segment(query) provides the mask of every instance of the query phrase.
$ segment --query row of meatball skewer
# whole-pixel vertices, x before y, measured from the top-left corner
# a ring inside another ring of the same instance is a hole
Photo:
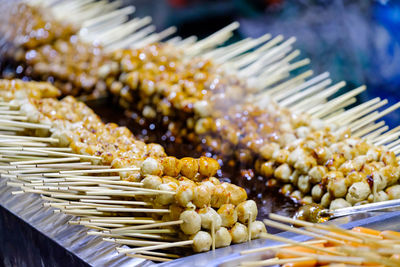
[[[257,238],[261,232],[265,231],[264,225],[260,222],[255,221],[257,216],[257,208],[255,202],[247,199],[247,195],[244,189],[229,183],[221,182],[213,176],[219,168],[218,162],[214,159],[203,157],[197,159],[168,157],[161,146],[154,144],[146,144],[136,140],[127,128],[111,124],[104,125],[93,111],[85,105],[71,97],[67,97],[60,101],[53,99],[28,99],[11,101],[15,105],[19,102],[21,112],[29,117],[29,120],[52,125],[52,137],[58,138],[63,145],[68,144],[77,153],[87,154],[102,157],[101,164],[110,164],[115,168],[138,167],[138,171],[121,173],[121,179],[142,182],[144,187],[162,192],[168,191],[172,194],[161,194],[137,197],[135,198],[151,202],[154,208],[167,208],[171,211],[168,215],[150,214],[162,220],[176,220],[180,219],[184,222],[179,227],[187,238],[197,240],[193,245],[196,252],[210,249],[210,232],[212,224],[215,230],[215,247],[248,241],[251,238]]]

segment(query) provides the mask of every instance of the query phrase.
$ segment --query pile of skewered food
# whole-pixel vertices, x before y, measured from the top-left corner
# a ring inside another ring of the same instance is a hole
[[[399,266],[400,262],[400,251],[398,247],[400,240],[400,233],[395,231],[388,230],[380,231],[363,227],[355,227],[350,230],[331,225],[314,224],[296,220],[274,214],[269,215],[274,220],[265,220],[266,225],[280,229],[288,229],[290,231],[306,235],[315,238],[304,242],[300,242],[290,239],[265,233],[261,234],[264,238],[275,241],[282,242],[283,244],[242,251],[241,255],[247,255],[246,260],[241,262],[240,266],[273,266],[278,265],[286,267],[319,266]],[[280,222],[290,223],[297,226],[304,226],[305,229],[294,228]]]
[[[115,62],[110,61],[109,57],[103,52],[101,47],[94,44],[88,45],[75,36],[80,29],[72,23],[66,22],[61,22],[39,8],[34,7],[24,3],[16,5],[12,5],[9,11],[9,20],[7,27],[3,24],[2,31],[3,38],[6,38],[6,52],[3,56],[6,65],[12,62],[16,69],[17,74],[23,74],[37,80],[52,81],[56,87],[60,88],[64,95],[92,95],[98,98],[106,95],[105,78],[115,72]]]
[[[332,209],[365,203],[398,198],[400,187],[398,181],[400,174],[396,153],[400,152],[397,140],[399,133],[398,128],[386,133],[382,124],[374,122],[400,105],[395,105],[381,112],[375,111],[387,102],[375,99],[346,111],[341,110],[354,102],[354,97],[366,88],[361,87],[325,103],[327,99],[344,86],[342,82],[326,88],[331,82],[324,74],[307,81],[308,72],[282,82],[291,70],[303,64],[288,64],[295,54],[286,55],[291,42],[285,42],[274,48],[279,41],[274,39],[249,54],[243,53],[263,41],[252,40],[251,46],[247,43],[214,50],[202,41],[184,46],[180,43],[150,43],[134,49],[118,49],[110,53],[101,47],[78,40],[76,32],[67,38],[55,36],[31,51],[26,50],[19,60],[42,71],[38,78],[53,77],[55,84],[60,85],[65,93],[70,93],[69,89],[76,88],[76,93],[92,91],[99,84],[118,97],[121,106],[136,112],[146,119],[153,120],[166,127],[171,134],[199,145],[206,151],[211,151],[228,163],[240,164],[245,168],[252,168],[259,175],[267,179],[269,185],[280,185],[282,193],[305,203],[315,202]],[[189,54],[185,50],[202,50],[198,47],[207,47],[206,52]],[[34,8],[25,6],[21,11],[35,14]],[[80,150],[90,149],[80,142],[75,149]],[[222,59],[227,59],[234,67],[228,68]],[[264,79],[256,79],[250,75],[252,71]],[[61,67],[54,71],[49,68],[54,64]],[[106,162],[113,163],[112,152]],[[30,25],[21,23],[23,28],[29,29]],[[157,165],[155,161],[149,165]]]
[[[209,250],[211,246],[216,247],[228,246],[232,243],[239,243],[259,237],[260,233],[265,232],[265,226],[256,219],[258,211],[255,202],[247,199],[246,191],[242,188],[226,182],[221,182],[214,176],[220,167],[217,161],[207,157],[193,158],[187,157],[180,159],[167,155],[159,144],[147,144],[137,140],[126,127],[120,127],[113,123],[104,124],[96,114],[82,102],[69,95],[61,100],[53,98],[16,98],[8,102],[9,106],[18,110],[20,116],[26,116],[27,124],[10,120],[1,120],[0,129],[7,131],[9,126],[31,126],[17,135],[27,135],[53,139],[54,146],[70,148],[77,155],[85,155],[96,165],[111,166],[111,171],[119,174],[123,185],[109,185],[104,188],[81,188],[82,192],[97,191],[102,196],[112,195],[121,197],[128,202],[132,200],[141,202],[150,207],[142,211],[154,220],[176,228],[168,230],[181,240],[192,239],[193,251],[198,252]],[[3,81],[4,89],[9,91],[8,100],[17,95],[17,91],[25,91],[24,83],[20,81]],[[48,90],[44,83],[28,82],[27,93],[35,85],[37,90],[44,95]],[[118,189],[129,189],[129,185],[141,185],[140,189],[133,187],[129,190],[139,190],[139,193],[122,194]],[[16,90],[11,85],[16,83],[21,86]],[[118,207],[112,208],[108,211],[118,212]],[[36,165],[30,173],[34,176]],[[42,185],[40,188],[51,188]]]

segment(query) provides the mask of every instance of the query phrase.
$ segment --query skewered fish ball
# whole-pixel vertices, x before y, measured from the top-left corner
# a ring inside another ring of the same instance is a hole
[[[201,217],[196,211],[192,210],[187,210],[183,212],[182,212],[179,218],[179,219],[184,221],[181,225],[180,223],[180,228],[184,233],[188,235],[192,235],[195,234],[201,230],[201,221],[202,223]]]
[[[211,195],[208,187],[206,186],[208,185],[200,184],[194,188],[193,201],[193,203],[196,207],[201,208],[202,208],[209,205],[211,201]]]
[[[175,198],[174,194],[171,194],[161,193],[156,196],[155,202],[161,205],[166,205],[171,204],[173,203]],[[161,184],[158,186],[158,190],[168,191],[172,192],[176,192],[177,188],[177,184],[175,183],[163,183],[165,184]]]
[[[371,190],[369,184],[366,182],[358,182],[353,184],[349,187],[348,192],[346,196],[346,200],[351,204],[353,205],[358,202],[360,202],[366,199],[371,192]]]
[[[220,168],[219,162],[214,159],[206,157],[200,157],[198,161],[199,173],[204,176],[207,177],[211,177],[215,175]]]
[[[267,233],[267,231],[264,223],[260,221],[255,221],[250,224],[250,231],[251,239],[255,239],[260,238],[261,233]]]
[[[222,226],[227,227],[229,227],[228,228],[232,226],[237,222],[238,218],[237,211],[234,205],[232,204],[224,204],[219,208],[217,212],[220,216],[222,221]]]
[[[211,235],[207,232],[203,231],[200,231],[195,234],[196,235],[191,236],[192,241],[193,239],[193,243],[192,247],[195,253],[196,252],[202,252],[209,251],[212,244],[212,239]]]
[[[342,198],[338,198],[334,200],[330,203],[330,205],[329,209],[332,210],[338,209],[342,208],[351,207],[351,204],[344,199]]]
[[[214,208],[219,208],[226,203],[228,203],[229,202],[230,194],[223,186],[219,184],[220,185],[216,185],[213,191],[211,198],[211,206]]]
[[[211,229],[213,224],[214,224],[214,229],[216,230],[220,228],[222,224],[222,220],[220,216],[214,209],[210,207],[206,207],[199,210],[198,212],[201,218],[201,224],[202,228],[207,229]]]
[[[193,180],[198,172],[199,169],[198,162],[196,159],[187,157],[185,158],[183,158],[180,160],[182,164],[181,170],[181,174],[186,177],[192,180]]]
[[[185,207],[193,200],[194,194],[194,188],[196,187],[190,184],[183,184],[178,187],[175,197],[176,201],[182,206]]]
[[[165,175],[173,177],[177,177],[179,174],[181,170],[182,166],[182,162],[178,159],[174,157],[169,156],[167,157],[162,158],[161,162],[162,164],[164,176]]]
[[[338,198],[343,197],[346,195],[347,191],[347,182],[343,175],[343,173],[338,171],[333,171],[328,173],[324,179],[328,179],[327,189],[328,191],[333,197]]]
[[[385,201],[389,200],[389,197],[387,193],[383,191],[380,191],[378,192],[374,195],[373,202],[378,202]]]
[[[313,200],[311,196],[304,196],[302,200],[301,199],[301,203],[306,205],[308,204],[312,204],[313,202]]]
[[[157,158],[162,158],[166,156],[165,150],[164,149],[161,145],[153,143],[151,143],[147,145],[147,148],[149,156]]]
[[[387,185],[387,181],[385,177],[380,174],[380,172],[376,171],[372,173],[373,183],[373,187],[378,191],[383,190]]]
[[[327,192],[322,196],[321,200],[321,204],[324,208],[328,208],[332,200],[332,195],[328,192]]]
[[[248,230],[246,226],[238,222],[230,229],[230,233],[232,237],[232,242],[235,243],[242,243],[247,241],[248,239]]]
[[[142,176],[149,175],[154,175],[161,176],[162,172],[162,166],[159,161],[155,158],[151,157],[148,157],[142,162],[141,167],[141,172]]]
[[[391,200],[396,199],[400,199],[400,185],[394,185],[389,187],[385,190],[387,194],[389,199]]]
[[[327,172],[327,168],[319,165],[320,166],[315,166],[310,170],[309,174],[311,179],[310,178],[310,182],[314,184],[319,183],[321,182],[323,177],[325,176]]]
[[[311,189],[311,187],[310,176],[306,175],[300,175],[297,182],[297,185],[300,191],[305,194],[309,192]]]
[[[270,161],[269,161],[262,163],[260,166],[260,173],[262,176],[267,178],[272,176],[274,173],[274,162]]]
[[[288,183],[290,181],[290,177],[292,173],[292,171],[289,165],[285,163],[283,164],[282,164],[277,168],[276,168],[274,172],[274,176],[284,183]]]
[[[257,207],[255,201],[251,200],[247,200],[239,204],[236,208],[238,216],[238,220],[242,223],[247,223],[250,221],[248,220],[255,221],[256,218],[258,213]]]
[[[267,160],[272,159],[272,157],[275,151],[279,149],[279,145],[275,143],[268,143],[266,144],[260,148],[260,153],[263,158]]]
[[[384,167],[379,171],[380,173],[386,181],[387,185],[392,185],[398,182],[400,175],[400,168],[395,165],[389,165]]]
[[[158,189],[161,184],[163,183],[162,179],[158,176],[152,175],[146,175],[144,179],[141,182],[143,183],[143,187],[145,188],[154,189]]]
[[[227,183],[223,182],[225,183],[220,184],[230,193],[230,203],[236,205],[237,205],[246,200],[247,198],[247,194],[244,188],[242,188],[233,184]]]
[[[323,185],[319,183],[319,184],[314,185],[311,191],[311,194],[314,202],[319,203],[321,199],[324,194],[325,193],[323,189]]]
[[[229,232],[226,227],[221,227],[216,231],[215,236],[215,245],[217,248],[229,246],[231,244],[232,240],[231,234]]]

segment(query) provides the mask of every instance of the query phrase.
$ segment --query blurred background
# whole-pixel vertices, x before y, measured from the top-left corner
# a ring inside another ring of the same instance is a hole
[[[282,34],[287,38],[293,36],[297,38],[296,48],[300,48],[302,52],[302,57],[309,57],[311,61],[311,68],[318,74],[329,70],[334,81],[346,80],[350,89],[363,84],[367,84],[368,90],[361,95],[361,101],[375,97],[388,98],[390,104],[400,101],[400,43],[400,1],[386,0],[273,0],[222,0],[216,1],[202,0],[124,0],[126,4],[131,3],[137,7],[136,16],[152,15],[154,24],[161,30],[173,25],[178,27],[177,34],[183,37],[194,35],[205,37],[231,22],[237,20],[242,24],[233,39],[239,39],[247,37],[258,37],[266,33],[270,33],[274,35]],[[390,127],[399,126],[400,118],[400,113],[398,110],[385,118]]]

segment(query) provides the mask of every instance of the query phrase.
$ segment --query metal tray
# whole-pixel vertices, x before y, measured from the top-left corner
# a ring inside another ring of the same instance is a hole
[[[86,235],[87,228],[77,225],[69,225],[67,222],[75,217],[60,213],[54,214],[53,208],[42,207],[44,202],[38,195],[30,194],[12,195],[13,188],[6,185],[6,180],[0,178],[0,262],[5,266],[153,266],[157,264],[147,260],[130,258],[117,253],[115,249],[116,245],[105,241],[98,237]],[[239,251],[260,247],[273,245],[277,243],[265,240],[254,240],[247,243],[230,246],[205,253],[198,254],[157,265],[162,266],[235,266],[248,256],[241,256]],[[390,229],[400,231],[400,211],[359,214],[342,218],[329,222],[348,228],[356,226],[365,226],[377,229]],[[309,239],[309,237],[284,232],[279,235],[301,241]],[[253,259],[258,256],[252,255]]]

